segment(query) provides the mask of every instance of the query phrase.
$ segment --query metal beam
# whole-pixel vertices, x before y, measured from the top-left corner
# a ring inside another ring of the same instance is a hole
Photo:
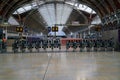
[[[110,3],[112,8],[113,6],[114,13],[117,9],[113,1],[115,0],[111,0],[107,2],[109,2],[109,5]]]
[[[93,4],[91,5],[95,5],[100,12],[101,14],[102,12],[102,18],[104,16],[106,11],[105,12],[102,6],[101,8],[101,3],[97,1],[99,0],[87,0],[89,1]]]
[[[2,10],[4,6],[8,3],[9,0],[1,0],[2,2],[0,5],[0,12]]]
[[[83,0],[79,2],[89,6],[90,7],[94,10],[96,11],[100,18],[102,18],[103,14],[104,14],[102,10],[101,12],[101,9],[99,7],[98,8],[96,4],[89,0],[90,1],[86,0]]]
[[[24,4],[30,3],[28,2],[32,0],[26,1],[23,0],[23,2],[19,1],[21,2],[18,2],[18,4],[16,4],[10,9],[9,10],[5,16],[7,16],[8,19],[10,15],[21,6]]]
[[[7,2],[6,6],[7,6],[4,10],[3,16],[5,17],[5,16],[9,10],[10,9],[18,2],[16,1],[20,1],[19,0],[13,1],[15,0],[11,1],[12,2],[8,4]]]
[[[112,12],[114,12],[114,8],[113,7],[109,2],[112,2],[110,0],[108,1],[109,0],[104,0],[104,5],[106,6],[106,10],[107,9],[109,14]]]
[[[120,1],[118,0],[113,0],[114,3],[116,7],[116,9],[120,9]]]

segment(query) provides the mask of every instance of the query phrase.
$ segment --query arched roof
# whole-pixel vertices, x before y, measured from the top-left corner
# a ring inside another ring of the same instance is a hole
[[[120,0],[35,0],[36,1],[42,1],[40,2],[44,1],[48,2],[46,1],[73,1],[80,2],[80,3],[88,5],[90,7],[96,11],[100,17],[104,17],[106,15],[110,14],[118,9],[120,9],[120,5],[119,7],[120,3]],[[0,15],[5,18],[8,18],[9,16],[10,15],[18,8],[25,4],[29,3],[30,2],[34,0],[31,0],[0,0]]]
[[[9,19],[10,16],[17,10],[27,4],[34,6],[35,5],[31,3],[35,3],[38,5],[35,7],[39,7],[42,3],[44,6],[44,4],[52,2],[64,2],[62,3],[68,2],[75,3],[75,6],[79,6],[78,7],[81,5],[77,5],[77,3],[80,4],[86,5],[94,10],[102,20],[106,15],[112,15],[110,14],[117,12],[115,11],[119,11],[120,7],[119,4],[120,6],[120,0],[0,0],[0,20],[1,18],[3,19],[7,19],[5,20]],[[44,27],[45,24],[42,23],[37,23],[39,24],[35,26],[39,27],[40,24],[41,24],[41,27]],[[24,16],[26,17],[24,13],[23,18]],[[38,13],[35,14],[38,15]],[[88,16],[90,16],[89,13]],[[74,18],[73,16],[72,19]],[[32,18],[34,18],[33,16]],[[34,28],[33,26],[32,28]],[[37,29],[36,27],[35,29]],[[33,11],[34,13],[34,10]]]

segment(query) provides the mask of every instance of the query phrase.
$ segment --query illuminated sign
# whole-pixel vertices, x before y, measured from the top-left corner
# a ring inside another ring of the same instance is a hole
[[[52,32],[58,32],[58,27],[52,27]]]
[[[16,27],[16,32],[23,32],[23,27]]]

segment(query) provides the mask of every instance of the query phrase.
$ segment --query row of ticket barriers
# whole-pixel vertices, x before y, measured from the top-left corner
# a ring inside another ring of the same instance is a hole
[[[48,48],[51,48],[52,51],[54,48],[59,48],[60,51],[61,47],[61,44],[60,39],[41,39],[39,40],[30,41],[26,40],[15,40],[13,44],[12,45],[12,50],[14,53],[19,52],[26,52],[26,48],[29,52],[33,52],[33,48],[34,50],[35,48],[38,53],[40,50],[41,47],[44,51],[45,50]]]
[[[43,39],[28,41],[30,40],[20,39],[22,40],[18,39],[15,39],[12,45],[12,52],[16,53],[19,52],[25,53],[26,52],[33,52],[35,51],[40,52],[40,51],[42,48],[45,52],[48,49],[52,51],[58,48],[60,51],[62,47],[62,44],[60,43],[62,43],[60,39]],[[69,50],[75,51],[79,50],[80,51],[111,51],[109,50],[114,51],[114,43],[113,39],[104,40],[98,39],[82,39],[80,40],[67,40],[65,45],[64,48],[66,48],[66,51],[71,51]],[[1,43],[0,41],[0,50],[1,54],[3,52],[7,52],[7,47],[6,43]]]
[[[113,39],[106,40],[96,39],[82,39],[84,40],[80,40],[72,41],[74,40],[70,41],[71,40],[67,41],[66,46],[66,50],[70,50],[68,49],[72,48],[74,52],[78,47],[80,51],[114,51],[114,43]]]

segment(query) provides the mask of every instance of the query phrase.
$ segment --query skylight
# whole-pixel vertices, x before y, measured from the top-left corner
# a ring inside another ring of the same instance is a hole
[[[80,5],[77,1],[76,3],[76,0],[47,0],[39,1],[41,0],[36,0],[32,2],[32,3],[24,5],[24,6],[16,10],[13,14],[20,14],[35,8],[38,9],[38,10],[40,14],[43,18],[47,24],[48,28],[49,27],[55,26],[55,24],[66,24],[66,23],[69,18],[70,14],[71,14],[73,9],[76,9],[84,11],[91,14],[96,14],[96,12],[89,7],[85,5],[81,4]],[[49,2],[51,1],[60,1],[57,3],[51,2],[52,3],[47,3],[45,2]],[[65,4],[63,3],[58,3],[60,2],[65,2]],[[63,27],[59,26],[57,26],[61,28]]]
[[[55,4],[51,3],[52,4],[46,4],[40,7],[39,10],[40,13],[46,22],[48,26],[52,26],[51,27],[55,25],[56,24],[65,24],[71,13],[73,9],[74,8],[72,8],[65,4],[61,4],[59,3]]]
[[[74,6],[79,10],[81,10],[89,13],[96,14],[96,12],[94,10],[87,6],[82,4],[69,2],[66,2],[66,4],[68,4]]]
[[[39,1],[36,0],[36,1],[31,2],[33,3],[27,4],[24,6],[16,10],[13,14],[15,14],[19,13],[20,14],[30,10],[33,8],[36,8],[37,6],[41,6],[40,5],[45,3],[46,2],[55,1],[55,0],[51,0]],[[89,7],[85,5],[77,3],[76,0],[66,0],[65,3],[70,5],[74,7],[79,10],[85,11],[89,13],[96,14],[96,12]],[[64,1],[64,0],[56,0],[57,1],[65,2]]]

